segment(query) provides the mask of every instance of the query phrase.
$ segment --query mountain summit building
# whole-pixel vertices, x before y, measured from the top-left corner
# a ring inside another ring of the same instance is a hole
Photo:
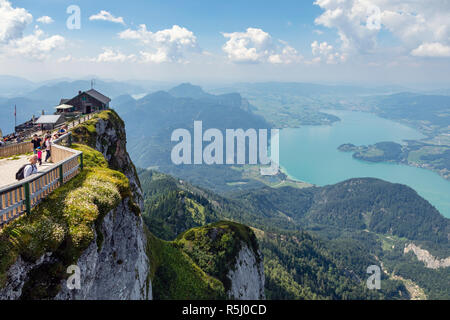
[[[73,107],[72,112],[80,112],[86,114],[98,111],[109,109],[109,104],[112,100],[110,98],[93,89],[83,92],[79,91],[78,95],[70,99],[61,99],[60,105],[71,106]]]

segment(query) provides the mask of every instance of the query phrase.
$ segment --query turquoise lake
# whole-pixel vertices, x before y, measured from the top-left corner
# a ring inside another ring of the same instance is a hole
[[[386,163],[371,163],[354,159],[351,153],[340,152],[337,148],[343,143],[352,143],[356,145],[366,145],[384,141],[393,141],[401,144],[406,139],[420,139],[424,137],[421,133],[416,130],[392,121],[381,118],[369,113],[347,111],[325,110],[323,111],[337,116],[342,120],[330,126],[306,126],[294,129],[283,129],[280,133],[280,161],[282,169],[292,178],[320,186],[334,184],[351,178],[362,177],[372,177],[395,183],[405,184],[412,188],[433,205],[445,216],[450,218],[450,181],[445,180],[436,173],[425,169],[402,165]]]

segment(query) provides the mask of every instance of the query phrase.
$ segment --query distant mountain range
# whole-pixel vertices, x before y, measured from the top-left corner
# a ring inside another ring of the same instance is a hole
[[[54,106],[57,106],[62,98],[70,98],[76,96],[80,90],[85,91],[91,89],[91,80],[66,81],[46,84],[41,86],[21,78],[5,76],[0,76],[0,128],[2,128],[4,134],[11,133],[14,129],[14,106],[17,106],[17,123],[19,124],[31,119],[32,115],[39,116],[43,109],[46,114],[55,112]],[[144,88],[126,83],[118,82],[110,82],[95,80],[95,89],[112,98],[125,94],[137,94],[145,92]],[[11,92],[7,94],[2,98],[2,93]]]
[[[249,92],[253,93],[260,92],[265,94],[290,95],[305,96],[305,97],[321,95],[336,95],[340,96],[357,95],[391,94],[410,90],[408,88],[401,86],[394,85],[388,86],[368,87],[352,85],[329,85],[309,83],[285,82],[264,82],[260,83],[242,83],[214,90],[215,93],[221,93],[233,91],[240,92],[240,93]]]
[[[21,95],[31,90],[36,87],[36,83],[23,78],[13,76],[5,75],[0,75],[0,97],[12,97]]]
[[[263,117],[253,114],[249,103],[237,93],[225,94],[216,96],[205,92],[199,87],[188,84],[183,84],[166,92],[162,91],[155,92],[137,100],[128,95],[121,96],[114,100],[114,106],[127,125],[127,132],[129,139],[129,149],[136,164],[141,167],[146,167],[158,165],[167,165],[171,164],[170,152],[173,145],[170,140],[172,131],[179,128],[191,130],[195,121],[200,119],[203,123],[203,129],[216,128],[220,130],[229,128],[244,129],[252,128],[261,129],[270,127]]]
[[[407,92],[402,92],[396,94],[385,96],[376,96],[367,98],[365,103],[374,107],[379,115],[387,118],[399,120],[400,119],[406,119],[414,121],[428,121],[433,124],[440,126],[447,127],[450,122],[450,96],[444,95],[426,95]]]
[[[203,105],[212,104],[237,107],[245,111],[252,112],[258,110],[242,97],[262,97],[264,102],[265,97],[288,97],[274,100],[281,108],[284,103],[326,106],[328,100],[332,106],[338,103],[341,98],[355,99],[357,96],[362,105],[366,102],[386,113],[388,117],[397,118],[408,114],[414,117],[433,117],[432,121],[449,122],[441,113],[447,111],[450,99],[445,90],[439,90],[442,94],[404,93],[409,89],[399,86],[383,86],[371,88],[361,86],[341,85],[325,85],[306,83],[291,83],[269,82],[266,83],[242,83],[227,87],[212,90],[213,94],[205,92],[201,87],[185,83],[166,91],[167,96],[176,99],[171,102],[173,106],[177,106],[174,102],[188,99],[200,101]],[[17,104],[18,123],[29,120],[33,114],[38,115],[44,110],[48,113],[54,111],[53,107],[58,104],[61,98],[69,98],[76,95],[79,90],[88,90],[91,86],[90,80],[79,80],[59,79],[36,83],[19,77],[9,76],[0,76],[0,125],[4,133],[13,131],[13,107]],[[166,104],[164,95],[157,91],[151,94],[144,94],[158,88],[168,87],[170,84],[147,81],[129,81],[125,82],[96,80],[94,88],[112,98],[112,107],[117,109],[123,115],[138,105],[141,110],[146,109],[145,105],[158,104]],[[299,103],[295,99],[290,102],[289,97],[304,97]],[[131,96],[144,96],[140,99],[135,99]],[[289,113],[286,109],[282,109],[284,113]],[[266,118],[267,123],[272,120]],[[229,115],[224,115],[226,120]],[[262,116],[265,112],[259,112]]]

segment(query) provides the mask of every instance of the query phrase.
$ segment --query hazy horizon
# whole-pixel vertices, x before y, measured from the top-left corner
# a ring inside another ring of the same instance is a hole
[[[227,81],[214,80],[216,81],[206,80],[185,79],[175,80],[163,80],[147,78],[105,78],[93,75],[81,77],[56,77],[58,78],[49,77],[40,79],[30,78],[9,74],[0,74],[0,82],[3,77],[8,77],[26,80],[36,85],[36,88],[42,86],[55,84],[63,82],[69,82],[99,80],[105,82],[116,82],[149,84],[172,87],[182,84],[187,83],[201,87],[206,90],[217,89],[221,87],[236,86],[243,84],[281,83],[311,84],[327,86],[347,86],[365,88],[399,87],[403,87],[405,90],[424,91],[443,90],[450,89],[450,83],[439,83],[389,82],[380,82],[372,83],[368,82],[336,81],[315,81],[311,80],[299,81],[285,81],[274,79],[269,79],[258,81],[247,81],[243,79],[238,79]]]

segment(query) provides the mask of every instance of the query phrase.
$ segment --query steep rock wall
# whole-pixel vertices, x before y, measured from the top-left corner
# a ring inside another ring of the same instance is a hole
[[[120,206],[106,215],[103,221],[100,232],[105,236],[99,248],[97,241],[93,241],[77,262],[81,275],[80,290],[69,290],[64,280],[61,284],[61,291],[55,299],[72,300],[110,300],[139,300],[152,298],[151,285],[149,278],[149,262],[145,252],[146,240],[143,231],[142,219],[134,214],[127,205],[128,199],[124,199]]]
[[[231,286],[227,293],[229,298],[237,300],[260,300],[265,299],[264,287],[265,283],[263,260],[260,252],[255,252],[246,245],[243,244],[242,248],[239,253],[236,259],[236,263],[234,269],[229,272],[227,276],[231,281]]]
[[[152,288],[149,275],[150,265],[146,252],[146,239],[142,217],[135,214],[134,210],[127,205],[129,199],[125,199],[119,207],[112,211],[104,218],[100,232],[104,239],[100,249],[98,248],[97,241],[93,241],[89,247],[78,260],[78,264],[84,277],[81,282],[81,290],[68,290],[66,286],[62,286],[63,290],[58,294],[57,299],[115,299],[138,300],[152,298]],[[90,141],[91,146],[103,154],[110,168],[123,172],[128,179],[132,193],[133,202],[137,204],[141,212],[143,207],[143,195],[135,167],[126,149],[127,142],[124,121],[113,111],[108,111],[107,116],[99,116],[95,121],[95,128],[94,141]]]
[[[109,164],[110,168],[123,172],[129,180],[131,188],[133,192],[134,200],[142,209],[143,203],[143,196],[137,172],[133,163],[127,151],[126,146],[127,141],[125,128],[125,124],[115,112],[111,111],[108,118],[99,117],[96,121],[95,127],[96,129],[96,136],[94,145],[91,146],[100,152],[101,152]]]
[[[404,252],[406,254],[410,252],[413,252],[416,256],[418,260],[424,263],[427,268],[434,269],[445,268],[450,267],[450,257],[448,257],[444,259],[439,259],[430,254],[430,252],[426,250],[419,247],[412,243],[411,243],[405,247]]]

